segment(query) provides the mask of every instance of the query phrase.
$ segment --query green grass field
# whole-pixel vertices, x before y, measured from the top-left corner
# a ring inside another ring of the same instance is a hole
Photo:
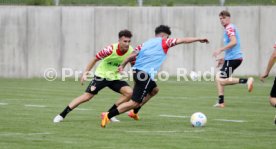
[[[75,97],[81,94],[86,86],[80,86],[78,82],[74,82],[73,80],[48,82],[43,79],[0,79],[0,149],[6,149],[12,148],[17,149],[25,148],[28,149],[34,149],[43,148],[47,149],[60,148],[81,148],[104,149],[108,148],[125,149],[184,149],[182,148],[192,149],[274,149],[276,144],[276,127],[273,123],[273,119],[275,114],[275,109],[270,106],[268,102],[268,97],[273,80],[273,78],[269,79],[263,84],[256,80],[254,92],[249,94],[243,85],[230,86],[226,88],[226,108],[220,110],[211,106],[215,103],[216,93],[214,82],[178,82],[173,78],[166,82],[158,82],[160,89],[159,94],[155,97],[142,109],[140,114],[141,120],[137,121],[128,118],[126,113],[117,117],[122,121],[119,123],[111,123],[104,129],[100,127],[100,116],[101,112],[107,110],[119,96],[108,89],[105,89],[98,95],[88,103],[82,105],[77,109],[71,112],[63,122],[56,124],[52,122],[53,117],[64,109],[65,106]],[[207,126],[203,128],[192,128],[188,118],[192,113],[200,111],[206,114],[208,118]],[[227,122],[221,120],[241,120],[244,122]]]

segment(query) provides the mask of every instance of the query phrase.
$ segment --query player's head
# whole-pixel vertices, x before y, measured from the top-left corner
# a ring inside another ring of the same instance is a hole
[[[230,25],[230,19],[231,15],[230,14],[227,10],[224,10],[220,12],[219,15],[220,21],[221,23],[224,27],[228,25],[229,23]]]
[[[155,32],[155,36],[160,36],[166,38],[168,38],[171,34],[170,27],[165,25],[161,25],[157,27],[156,26]]]
[[[124,29],[126,30],[121,30],[118,35],[119,37],[119,41],[120,49],[123,51],[125,51],[129,49],[129,46],[131,41],[132,33],[128,30]]]

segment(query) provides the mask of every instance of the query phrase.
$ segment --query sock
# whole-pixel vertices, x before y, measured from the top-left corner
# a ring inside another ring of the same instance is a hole
[[[108,111],[109,112],[117,108],[118,107],[114,104]]]
[[[219,104],[224,103],[224,95],[220,95],[218,98],[218,102]]]
[[[116,109],[111,110],[108,114],[108,117],[109,119],[117,115],[119,115],[119,111]]]
[[[71,111],[73,110],[68,106],[64,109],[64,111],[60,113],[60,117],[61,115],[64,119],[65,118],[67,114]]]
[[[137,107],[139,108],[136,108],[133,110],[135,114],[137,114],[141,108],[142,107]]]
[[[248,80],[249,79],[240,78],[239,81],[240,84],[246,84]]]

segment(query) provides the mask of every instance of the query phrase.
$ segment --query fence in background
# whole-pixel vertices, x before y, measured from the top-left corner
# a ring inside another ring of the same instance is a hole
[[[166,24],[170,26],[172,30],[172,37],[183,37],[192,36],[207,37],[211,40],[209,45],[197,43],[177,46],[169,50],[167,59],[161,69],[173,74],[177,74],[177,68],[186,68],[188,72],[189,70],[202,71],[208,71],[216,65],[211,53],[222,45],[222,35],[223,29],[219,21],[218,14],[222,9],[227,9],[231,12],[232,18],[232,22],[238,27],[241,37],[241,46],[245,57],[242,65],[235,73],[239,75],[258,75],[263,71],[272,52],[274,43],[276,39],[276,20],[275,16],[276,12],[276,7],[265,6],[257,7],[168,7],[60,7],[0,6],[0,31],[1,35],[0,42],[0,77],[40,77],[46,68],[54,68],[60,72],[62,68],[71,68],[75,70],[83,70],[90,59],[100,50],[104,47],[112,43],[117,42],[117,35],[119,31],[126,28],[132,31],[134,36],[132,40],[132,45],[136,46],[149,38],[154,36],[154,31],[155,27],[161,24]]]

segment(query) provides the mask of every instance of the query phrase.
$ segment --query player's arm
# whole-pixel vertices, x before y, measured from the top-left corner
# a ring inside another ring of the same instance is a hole
[[[97,62],[98,61],[100,60],[95,57],[93,58],[92,58],[86,67],[81,78],[81,85],[83,85],[83,83],[87,78],[87,76],[92,68],[94,67]]]
[[[226,50],[230,49],[236,45],[237,43],[237,41],[236,36],[230,36],[230,41],[227,45],[216,50],[213,54],[214,57],[216,57],[221,53]]]
[[[91,70],[99,60],[103,59],[108,56],[112,54],[113,48],[113,46],[111,45],[109,46],[108,46],[97,53],[96,56],[91,59],[85,69],[81,78],[81,83],[83,86],[83,82],[87,79],[87,76]]]
[[[228,37],[230,40],[230,42],[226,45],[225,46],[218,49],[213,53],[213,56],[216,57],[224,51],[225,51],[232,48],[233,47],[237,44],[236,33],[236,31],[234,27],[230,25],[227,27],[226,28],[226,33]]]
[[[142,48],[143,44],[141,44],[137,46],[134,50],[121,64],[118,68],[118,71],[121,72],[122,72],[127,63],[131,62],[130,63],[136,62],[135,61],[138,54]]]
[[[237,41],[235,36],[230,36],[230,40],[229,44],[228,44],[225,46],[217,50],[213,53],[213,56],[216,57],[221,53],[226,50],[227,50],[231,48],[237,44]],[[223,65],[224,61],[224,58],[218,58],[217,61],[218,62],[217,67],[221,67],[219,66]]]
[[[95,57],[91,59],[89,63],[88,63],[84,72],[85,75],[86,73],[86,76],[93,67],[94,67],[97,62],[98,61],[100,60]]]
[[[176,44],[186,44],[195,42],[208,43],[209,43],[208,39],[206,38],[201,38],[191,37],[188,37],[184,38],[177,38],[176,40]]]
[[[122,72],[127,63],[131,62],[131,61],[135,60],[135,59],[138,54],[138,52],[137,51],[133,51],[121,64],[118,68],[118,71],[121,72]]]
[[[260,80],[263,81],[264,81],[265,78],[268,77],[269,74],[276,60],[276,48],[274,48],[274,50],[268,62],[265,72],[260,76]]]

